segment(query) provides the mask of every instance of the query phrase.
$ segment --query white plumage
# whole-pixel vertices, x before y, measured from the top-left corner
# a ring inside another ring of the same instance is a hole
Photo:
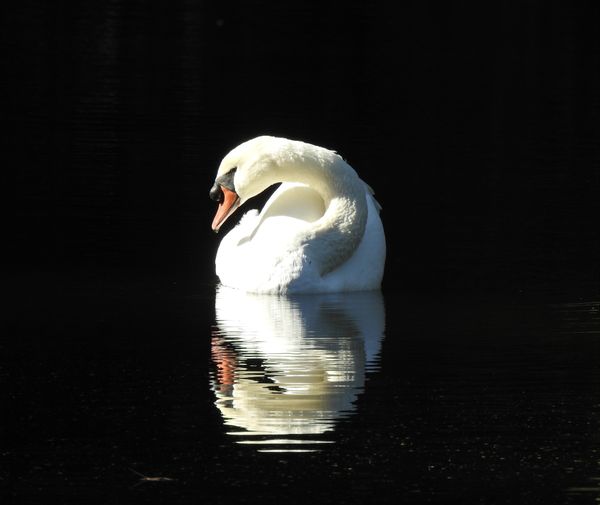
[[[306,143],[277,137],[261,136],[248,141],[233,149],[221,162],[210,196],[221,203],[212,225],[216,232],[237,207],[274,184],[281,183],[260,212],[250,210],[220,242],[215,261],[216,272],[223,285],[249,292],[277,294],[304,292],[338,292],[380,289],[382,281],[386,251],[385,236],[379,214],[380,208],[370,187],[360,179],[355,170],[334,151]]]

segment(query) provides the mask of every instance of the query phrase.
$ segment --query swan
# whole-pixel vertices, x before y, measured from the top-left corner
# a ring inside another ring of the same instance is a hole
[[[255,209],[248,211],[220,242],[215,259],[216,273],[222,285],[248,292],[267,294],[343,292],[381,289],[386,253],[385,235],[380,216],[381,209],[370,186],[363,181],[352,167],[335,151],[301,141],[264,135],[245,141],[230,151],[221,161],[209,196],[219,204],[212,223],[213,231],[218,232],[222,225],[242,204],[275,184],[281,183],[258,213]]]

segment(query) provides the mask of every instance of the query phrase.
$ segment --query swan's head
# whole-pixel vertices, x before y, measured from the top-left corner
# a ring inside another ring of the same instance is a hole
[[[281,181],[280,175],[276,169],[279,167],[282,155],[288,143],[292,145],[294,141],[270,136],[261,136],[243,143],[235,148],[227,154],[220,164],[214,184],[209,193],[211,198],[219,203],[218,209],[212,223],[212,228],[216,233],[221,226],[235,211],[242,204],[249,199],[259,194],[271,185]]]

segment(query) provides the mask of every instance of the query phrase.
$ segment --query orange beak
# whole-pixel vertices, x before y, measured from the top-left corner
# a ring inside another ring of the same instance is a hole
[[[212,223],[212,227],[213,231],[218,232],[221,226],[229,216],[233,214],[240,204],[240,198],[236,193],[221,185],[221,189],[223,193],[223,198],[219,205],[215,216]]]

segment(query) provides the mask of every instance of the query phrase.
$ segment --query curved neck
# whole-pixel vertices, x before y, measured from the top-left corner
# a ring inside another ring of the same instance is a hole
[[[320,195],[325,205],[325,211],[322,217],[313,223],[304,236],[300,238],[300,246],[307,248],[307,255],[317,262],[321,276],[329,273],[345,262],[354,252],[361,242],[367,222],[368,210],[365,194],[365,186],[354,170],[339,155],[324,149],[298,152],[287,150],[283,159],[276,160],[279,182],[291,182],[304,183]]]
[[[359,194],[351,196],[347,195],[341,195],[331,199],[322,218],[315,223],[314,237],[308,246],[311,250],[311,256],[319,258],[321,263],[320,268],[321,275],[331,272],[350,258],[361,242],[366,226],[368,211],[364,189]]]

